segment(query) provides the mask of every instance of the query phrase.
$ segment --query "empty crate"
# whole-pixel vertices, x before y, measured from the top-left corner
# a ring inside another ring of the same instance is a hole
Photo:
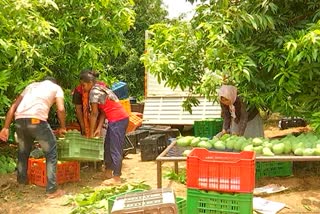
[[[127,133],[126,135],[129,139],[133,145],[134,148],[129,151],[129,153],[134,154],[138,153],[137,152],[137,148],[140,148],[140,140],[144,139],[145,137],[149,136],[149,131],[145,130],[135,130],[135,131]]]
[[[212,190],[226,192],[233,192],[252,193],[255,186],[255,153],[251,151],[243,151],[239,153],[229,152],[222,152],[208,151],[207,149],[199,148],[194,148],[188,156],[187,159],[187,187],[190,188],[206,190]]]
[[[69,182],[75,182],[80,180],[80,166],[79,162],[75,161],[58,161],[57,166],[56,177],[58,185],[59,184],[61,184]],[[34,184],[43,187],[47,185],[46,164],[45,158],[38,159],[30,158],[29,157],[28,164],[28,169],[27,173],[28,175],[28,180],[30,184]]]
[[[128,99],[124,99],[119,101],[129,115],[131,114],[131,109],[130,100]]]
[[[175,138],[181,135],[180,131],[178,130],[180,129],[176,129],[160,130],[152,130],[152,128],[150,131],[150,135],[159,134],[165,134],[167,141],[170,138]]]
[[[194,214],[205,214],[209,213],[230,214],[253,214],[253,193],[227,193],[206,191],[194,189],[187,189],[187,213]]]
[[[121,81],[117,82],[113,84],[112,83],[111,90],[117,95],[118,99],[125,99],[129,97],[128,92],[128,87],[127,83]]]
[[[129,121],[128,126],[126,132],[127,133],[134,131],[142,125],[143,119],[136,115],[132,113],[131,113],[129,117]]]
[[[134,193],[129,193],[122,196],[117,197],[113,205],[111,213],[114,214],[173,214],[177,214],[178,211],[175,199],[175,195],[172,189],[167,188],[165,189],[158,189],[140,192]]]
[[[283,162],[273,161],[271,162],[256,162],[256,179],[259,179],[263,177],[276,177],[291,176],[293,172],[293,162],[291,161]]]
[[[214,136],[222,130],[223,123],[223,119],[221,118],[216,118],[212,119],[207,119],[199,121],[194,121],[194,135],[197,136],[202,137],[206,137],[210,138]]]
[[[156,159],[156,158],[167,146],[166,138],[164,134],[158,134],[154,135],[151,135],[145,138],[140,141],[141,159],[143,161],[151,161]]]

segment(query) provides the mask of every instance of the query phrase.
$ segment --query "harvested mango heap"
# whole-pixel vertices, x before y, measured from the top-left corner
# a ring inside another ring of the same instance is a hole
[[[259,155],[270,156],[286,154],[288,155],[307,156],[320,156],[320,136],[310,132],[305,134],[305,133],[295,136],[290,134],[283,138],[279,139],[257,138],[245,138],[245,137],[226,134],[219,138],[214,137],[211,139],[203,137],[186,136],[182,136],[177,138],[177,145],[184,147],[200,147],[209,149],[213,149],[221,151],[255,151]],[[188,153],[187,149],[184,154],[185,155],[189,154]]]

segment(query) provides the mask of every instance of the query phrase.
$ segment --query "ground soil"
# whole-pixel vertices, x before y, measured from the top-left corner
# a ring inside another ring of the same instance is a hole
[[[67,194],[62,197],[54,199],[47,199],[45,196],[45,188],[32,185],[21,186],[16,183],[15,174],[0,175],[0,213],[4,213],[8,214],[21,212],[26,214],[43,213],[47,214],[68,213],[72,210],[72,206],[62,206],[69,196],[73,196],[80,192],[82,188],[87,186],[95,188],[98,188],[103,180],[94,176],[101,173],[100,168],[95,169],[92,165],[88,167],[82,163],[81,174],[81,181],[74,183],[61,184],[61,188],[65,190]],[[293,175],[289,177],[273,178],[262,178],[256,182],[256,186],[259,187],[270,184],[279,184],[289,188],[286,191],[269,195],[263,197],[270,200],[284,203],[288,206],[278,213],[320,213],[320,181],[319,183],[320,174],[316,163],[308,163],[294,165]],[[139,152],[138,154],[130,154],[123,160],[123,177],[126,182],[137,182],[144,181],[153,188],[157,187],[156,161],[142,162]],[[173,188],[177,196],[186,196],[186,186],[182,184],[163,178],[163,187],[169,187]],[[299,132],[309,130],[306,128],[299,128],[284,130],[280,130],[274,127],[267,127],[265,133],[267,137],[277,136],[293,132]],[[172,169],[174,163],[165,163],[163,167],[164,175]],[[179,168],[185,168],[185,162],[179,163]]]

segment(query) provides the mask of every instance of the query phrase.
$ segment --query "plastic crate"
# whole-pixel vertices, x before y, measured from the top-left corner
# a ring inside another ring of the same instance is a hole
[[[124,100],[119,100],[119,101],[129,115],[131,114],[131,109],[130,100],[128,99],[122,99]]]
[[[128,151],[130,152],[128,153],[135,154],[137,153],[137,149],[140,148],[140,140],[144,139],[145,137],[149,136],[149,131],[145,130],[135,130],[135,131],[127,133],[126,135],[129,139],[133,145],[134,148]]]
[[[130,113],[128,126],[126,132],[128,133],[134,131],[139,127],[141,126],[143,121],[142,118],[141,118],[134,114],[131,114]]]
[[[238,193],[234,194],[228,193],[222,193],[214,192],[192,189],[187,189],[187,213],[194,214],[205,214],[209,213],[230,214],[253,214],[253,193]]]
[[[140,141],[141,159],[143,161],[151,161],[155,160],[158,155],[167,147],[167,144],[166,139],[164,134],[158,134],[156,135],[151,135],[147,137]]]
[[[143,113],[144,109],[144,103],[133,103],[135,104],[131,104],[131,108],[132,112],[136,112]]]
[[[69,182],[75,182],[80,180],[80,163],[76,161],[58,161],[57,166],[56,174],[57,184],[61,184]],[[46,169],[46,165],[45,158],[38,159],[30,158],[28,160],[28,171],[27,171],[29,183],[44,187],[45,186],[47,185]]]
[[[58,140],[58,158],[62,160],[68,160],[91,161],[98,161],[103,160],[104,156],[104,145],[103,138],[88,138],[84,137],[77,133],[67,133],[64,139],[62,139]]]
[[[205,137],[210,138],[214,136],[219,133],[222,129],[223,123],[223,119],[221,118],[217,118],[213,119],[207,119],[199,121],[194,121],[194,135],[198,137]]]
[[[263,177],[278,177],[291,176],[293,173],[293,162],[290,161],[286,162],[280,162],[275,161],[271,162],[256,162],[256,179],[259,179]]]
[[[141,130],[139,129],[134,132],[136,134],[137,138],[137,145],[139,148],[140,142],[143,138],[144,139],[150,135],[150,132],[147,130]]]
[[[135,193],[129,193],[122,196],[117,197],[113,205],[111,213],[114,214],[138,214],[136,213],[143,214],[178,214],[177,206],[175,200],[175,195],[172,189],[166,188],[164,189],[159,189],[151,190]]]
[[[132,143],[133,147],[130,151],[129,149],[128,152],[130,154],[136,154],[137,152],[137,137],[134,133],[133,135],[133,132],[129,132],[131,133],[127,133],[126,136],[130,141]]]
[[[132,143],[128,137],[126,136],[125,135],[125,140],[123,148],[123,155],[125,156],[130,153],[128,152],[132,150],[133,148],[134,150],[134,147]]]
[[[237,192],[252,193],[255,186],[255,153],[251,151],[243,151],[239,153],[231,152],[223,152],[209,151],[203,148],[194,148],[187,157],[187,187],[206,190],[212,190],[226,192]]]
[[[187,202],[185,198],[180,197],[176,197],[176,202],[178,210],[178,214],[186,214],[187,212]]]
[[[108,213],[111,214],[111,212],[114,202],[116,199],[116,198],[124,195],[130,193],[142,192],[146,190],[140,189],[136,189],[122,193],[112,196],[109,198],[108,199]]]
[[[152,130],[151,128],[150,133],[150,135],[159,134],[165,134],[166,138],[167,141],[170,138],[175,138],[181,135],[180,131],[178,130],[180,129],[171,129],[171,128],[167,130]]]
[[[128,88],[127,83],[121,81],[117,82],[113,84],[112,83],[111,90],[117,95],[118,99],[127,99],[129,97],[128,94]]]

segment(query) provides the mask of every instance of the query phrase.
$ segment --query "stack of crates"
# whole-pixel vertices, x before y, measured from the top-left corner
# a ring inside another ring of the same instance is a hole
[[[154,134],[156,135],[151,135],[145,138],[140,141],[141,159],[143,161],[151,161],[156,160],[157,156],[162,153],[165,148],[167,147],[167,143],[166,139],[165,134]]]
[[[200,214],[205,213],[222,213],[245,214],[252,214],[253,210],[253,192],[255,185],[255,153],[251,151],[243,151],[239,153],[209,151],[203,148],[194,148],[187,158],[187,213],[196,213]]]
[[[111,89],[117,96],[119,100],[126,99],[130,96],[129,95],[128,87],[127,83],[120,81],[118,82],[117,82],[113,84],[112,83]]]
[[[291,176],[293,173],[293,162],[291,161],[283,162],[274,161],[270,162],[257,162],[256,165],[256,179],[259,179],[265,177],[282,177]]]
[[[129,151],[130,154],[135,154],[137,153],[137,149],[141,148],[140,147],[140,141],[148,136],[149,136],[149,131],[147,130],[138,130],[140,129],[136,130],[132,132],[126,134],[126,135],[129,139],[133,145],[134,148]]]
[[[221,118],[214,118],[212,119],[207,119],[198,121],[194,121],[194,136],[199,137],[204,137],[211,138],[217,134],[222,130],[223,123],[223,119]]]
[[[124,108],[129,115],[132,113],[131,110],[130,100],[128,99],[123,99],[119,101],[120,103]]]
[[[180,129],[176,129],[170,128],[171,129],[163,130],[152,130],[151,128],[150,133],[150,135],[159,134],[165,134],[166,138],[166,142],[167,141],[171,138],[175,138],[181,135],[180,131],[178,130]]]
[[[104,150],[104,146],[103,138],[87,138],[81,135],[79,131],[68,131],[65,135],[65,139],[60,139],[59,138],[57,147],[59,159],[64,160],[69,160],[90,161],[98,161],[103,160]]]
[[[80,180],[80,163],[76,161],[58,161],[57,166],[56,177],[58,185],[59,184],[63,184],[69,182],[76,182]],[[28,180],[30,184],[34,184],[38,186],[45,187],[47,184],[46,167],[46,163],[45,158],[38,159],[30,158],[28,160],[28,169],[27,173],[28,177]]]
[[[118,197],[117,196],[112,205],[111,214],[135,214],[139,213],[144,214],[178,214],[178,208],[176,204],[175,194],[172,189],[168,188],[162,189],[157,189],[140,192],[134,192],[125,194]]]
[[[120,103],[128,114],[131,115],[132,111],[131,110],[131,103],[130,103],[128,87],[127,83],[120,81],[113,84],[112,83],[111,89],[116,95],[118,98]]]

